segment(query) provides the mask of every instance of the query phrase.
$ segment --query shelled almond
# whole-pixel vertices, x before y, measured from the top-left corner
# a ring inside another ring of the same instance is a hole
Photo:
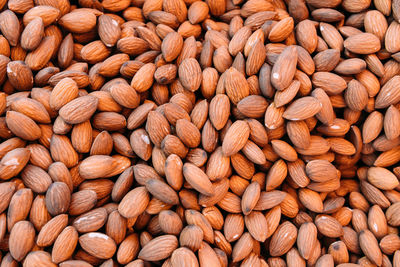
[[[83,266],[173,266],[247,266],[262,267],[299,266],[334,267],[367,266],[400,267],[400,0],[112,0],[2,0],[0,7],[0,266]]]

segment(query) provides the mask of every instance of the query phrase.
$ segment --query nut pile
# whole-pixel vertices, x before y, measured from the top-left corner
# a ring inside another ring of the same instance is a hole
[[[244,266],[249,267],[303,267],[400,266],[400,0],[78,0],[0,0],[0,116],[0,266],[51,267],[123,266],[204,267]]]

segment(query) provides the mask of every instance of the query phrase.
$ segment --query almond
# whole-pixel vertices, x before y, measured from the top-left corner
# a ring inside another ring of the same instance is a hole
[[[100,15],[98,19],[98,30],[100,38],[104,44],[108,47],[111,47],[115,45],[120,37],[121,31],[117,21],[106,15]],[[103,5],[104,7],[104,2]]]
[[[83,249],[91,255],[98,258],[102,259],[106,259],[111,258],[114,254],[116,250],[116,246],[115,242],[111,238],[106,235],[102,233],[96,232],[92,232],[83,235],[79,237],[79,243]]]
[[[168,62],[170,62],[177,58],[182,49],[183,45],[183,40],[181,36],[177,33],[175,32],[171,32],[164,38],[162,43],[161,45],[161,49],[164,59]]]
[[[392,140],[396,138],[400,135],[400,125],[396,122],[400,116],[400,111],[393,106],[390,106],[387,110],[384,117],[384,129],[386,137],[390,140]]]
[[[65,164],[65,166],[70,167],[71,167],[75,166],[78,162],[78,155],[67,136],[59,135],[55,135],[55,134],[51,137],[50,144],[50,152],[52,157],[55,161],[59,161]]]
[[[337,75],[332,73],[326,72],[316,72],[312,77],[312,83],[313,83],[315,87],[319,87],[323,89],[328,95],[335,95],[340,93],[345,89],[346,89],[347,85],[344,79]]]
[[[299,22],[297,26],[296,27],[296,37],[300,45],[304,48],[310,53],[314,52],[317,47],[318,39],[316,30],[313,24],[310,20],[304,20],[300,22]]]
[[[312,254],[313,246],[315,242],[317,239],[317,229],[315,225],[311,222],[306,222],[301,225],[298,232],[297,244],[299,251],[300,255],[306,259],[310,258],[311,254]]]
[[[229,51],[231,55],[235,56],[244,49],[246,42],[250,36],[251,34],[251,29],[248,27],[243,27],[237,31],[232,37],[231,41],[229,43]]]
[[[313,160],[307,163],[306,168],[306,172],[308,177],[314,181],[319,182],[323,182],[336,178],[337,174],[336,175],[337,171],[336,169],[329,161],[325,160],[320,160],[316,159],[318,160]]]
[[[395,103],[399,101],[400,96],[395,89],[396,87],[395,85],[400,78],[400,76],[396,75],[387,82],[384,84],[376,98],[375,105],[376,108],[384,108],[390,106],[390,105]]]
[[[60,15],[60,11],[59,9],[49,5],[40,5],[32,8],[27,11],[24,15],[23,19],[23,23],[25,26],[27,25],[33,20],[37,17],[43,18],[42,19],[45,27],[47,27],[58,19]]]
[[[14,111],[7,111],[6,118],[6,122],[8,127],[14,134],[23,139],[32,141],[38,139],[41,135],[41,131],[39,127],[32,119],[25,115],[21,113]]]
[[[67,226],[68,222],[68,217],[66,214],[62,214],[55,217],[45,224],[39,233],[36,242],[36,244],[40,246],[45,247],[49,246],[53,244],[57,237],[66,226]]]
[[[153,83],[153,76],[156,69],[154,64],[152,63],[148,63],[141,67],[134,76],[131,82],[131,86],[138,92],[141,93],[146,91],[150,88]]]
[[[1,206],[0,207],[0,211],[4,211],[7,207],[8,206],[15,191],[15,184],[11,182],[5,182],[0,185],[0,197],[2,200],[3,201]]]
[[[44,25],[43,21],[39,16],[28,23],[25,28],[21,35],[21,47],[29,51],[29,50],[33,50],[38,47],[43,37],[44,33]]]
[[[289,86],[293,79],[296,70],[297,58],[297,49],[293,46],[289,46],[285,48],[279,56],[271,71],[271,83],[276,89],[281,91],[285,89]]]
[[[54,216],[63,213],[65,213],[68,209],[70,202],[71,197],[70,192],[68,187],[65,183],[59,182],[54,182],[53,185],[52,183],[46,193],[46,206],[49,213]]]
[[[279,256],[284,254],[288,251],[289,251],[296,241],[297,233],[297,229],[294,225],[289,222],[284,222],[278,227],[276,231],[271,238],[271,241],[269,249],[271,256]]]
[[[193,92],[197,90],[200,87],[201,79],[202,72],[199,64],[196,60],[192,58],[188,58],[188,59],[183,60],[179,66],[178,72],[179,74],[179,79],[182,85],[185,89],[190,91]]]
[[[351,52],[358,54],[369,54],[377,52],[380,48],[381,48],[379,38],[374,35],[370,33],[363,33],[348,37],[344,42],[344,47],[350,51]]]
[[[62,231],[56,239],[54,243],[51,255],[52,259],[53,262],[58,263],[63,261],[69,258],[72,254],[78,242],[78,234],[73,226],[68,226]]]
[[[315,223],[317,227],[319,232],[323,234],[324,236],[333,237],[339,237],[343,235],[343,231],[342,227],[338,221],[334,218],[328,215],[318,215],[315,221]]]
[[[389,190],[395,188],[399,183],[398,179],[397,178],[393,173],[386,169],[381,167],[372,167],[368,169],[368,174],[367,178],[370,183],[378,188],[385,190]]]
[[[271,42],[280,42],[286,39],[293,30],[294,26],[294,21],[292,17],[288,17],[283,19],[273,26],[273,27],[269,33],[268,37]]]
[[[183,143],[187,146],[191,148],[195,148],[196,147],[200,144],[200,140],[201,136],[199,131],[195,125],[189,121],[184,119],[179,119],[176,124],[176,131],[178,136]]]
[[[87,120],[92,116],[96,109],[98,104],[98,99],[95,97],[87,95],[89,96],[85,96],[79,97],[69,102],[60,109],[59,113],[62,118],[68,123],[73,124],[81,123]]]
[[[10,10],[5,10],[7,11],[3,11],[0,15],[0,29],[2,33],[6,38],[9,42],[11,46],[16,46],[19,40],[20,34],[20,25],[17,17],[14,13],[14,12]]]
[[[139,215],[145,210],[150,199],[149,198],[148,192],[145,187],[139,187],[134,189],[127,193],[118,206],[118,210],[122,216],[126,218],[130,218],[135,217]]]
[[[348,87],[345,93],[345,100],[349,108],[356,111],[360,111],[367,105],[368,99],[368,93],[366,89],[361,83],[356,80],[352,80],[348,83]]]
[[[25,63],[29,66],[29,68],[36,71],[42,69],[49,61],[52,55],[56,48],[56,40],[54,36],[47,36],[42,39],[42,40],[35,50],[34,50],[27,55],[25,59]]]
[[[148,261],[155,261],[164,259],[169,257],[172,253],[178,246],[178,241],[176,237],[172,235],[162,235],[164,236],[160,236],[153,239],[142,248],[139,253],[138,257],[141,259]]]
[[[368,230],[364,230],[359,233],[359,240],[361,249],[366,256],[375,264],[380,265],[382,264],[382,254],[377,241],[373,234]]]
[[[47,111],[43,105],[39,102],[33,99],[27,98],[20,98],[15,101],[12,102],[11,107],[12,110],[19,112],[29,117],[35,121],[39,123],[49,123],[50,121],[50,117]]]
[[[52,181],[50,177],[44,170],[39,167],[32,165],[28,164],[24,169],[21,174],[21,177],[25,185],[30,188],[35,192],[38,193],[42,193],[46,192]]]
[[[239,72],[234,68],[230,68],[224,73],[225,77],[224,82],[226,93],[230,99],[234,104],[236,104],[241,100],[247,96],[249,95],[249,86],[243,74]]]
[[[15,260],[21,261],[33,247],[34,245],[35,231],[33,225],[28,221],[20,221],[15,224],[11,231],[9,239],[9,245],[10,253]]]
[[[22,188],[17,191],[12,197],[9,203],[9,207],[7,213],[7,227],[9,232],[17,222],[26,219],[30,210],[32,205],[33,196],[32,189]]]
[[[107,219],[107,211],[103,208],[97,208],[83,214],[78,217],[74,220],[73,225],[78,232],[81,233],[85,233],[89,232],[96,231],[104,225]]]
[[[380,112],[376,111],[373,111],[367,118],[364,123],[363,130],[362,129],[363,141],[364,143],[368,143],[372,141],[378,136],[382,129],[383,125],[383,116]]]
[[[58,266],[51,261],[51,256],[48,252],[40,251],[32,251],[34,252],[30,252],[26,257],[24,261],[25,266],[43,265],[54,266]]]
[[[283,114],[283,117],[289,120],[297,121],[299,120],[303,120],[311,117],[318,113],[321,110],[322,106],[320,102],[316,98],[312,97],[304,97],[294,101],[285,111]]]
[[[264,97],[255,95],[251,95],[242,99],[237,105],[237,107],[242,114],[250,118],[259,118],[263,116],[264,115],[268,105],[268,103]]]
[[[232,255],[232,260],[233,262],[237,262],[242,260],[248,256],[251,252],[253,247],[254,240],[248,232],[246,232],[240,237],[238,241],[233,248]]]
[[[224,138],[222,145],[222,150],[224,155],[226,156],[230,156],[236,153],[242,149],[246,143],[248,139],[250,132],[250,130],[248,124],[244,121],[236,121],[228,130]]]
[[[210,196],[214,194],[214,189],[213,191],[212,185],[207,175],[199,168],[193,164],[189,163],[185,163],[183,167],[183,174],[187,182],[195,189],[201,193],[205,195]]]
[[[173,251],[173,252],[170,259],[171,263],[171,266],[187,266],[185,265],[192,266],[198,266],[198,261],[195,254],[189,249],[187,248],[182,247]],[[210,248],[212,252],[214,251]]]
[[[82,47],[81,53],[82,59],[83,59],[87,62],[93,64],[100,62],[104,60],[109,56],[110,52],[110,50],[100,41],[94,41]]]
[[[59,24],[64,28],[71,32],[76,33],[86,33],[93,29],[95,27],[96,23],[96,17],[92,12],[85,10],[81,9],[83,10],[76,10],[61,17],[59,21]]]

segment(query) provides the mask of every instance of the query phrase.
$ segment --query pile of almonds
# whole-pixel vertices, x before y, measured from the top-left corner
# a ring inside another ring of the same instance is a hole
[[[400,0],[78,0],[0,0],[0,251],[0,267],[88,267],[92,266],[165,267],[308,267],[400,266]]]

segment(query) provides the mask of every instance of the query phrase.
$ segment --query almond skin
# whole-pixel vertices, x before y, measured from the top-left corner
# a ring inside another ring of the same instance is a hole
[[[42,40],[35,50],[34,50],[27,55],[25,59],[25,63],[33,70],[39,70],[45,66],[49,61],[53,52],[55,51],[56,47],[56,40],[54,36],[47,36],[42,39]]]
[[[400,78],[400,76],[396,75],[387,82],[381,89],[378,95],[377,96],[375,103],[375,107],[378,108],[382,108],[387,107],[392,104],[396,102],[397,102],[400,97],[400,94],[397,94],[395,88],[394,90],[395,85]]]
[[[165,37],[161,45],[161,50],[163,54],[164,59],[168,62],[169,62],[175,59],[179,54],[180,53],[183,46],[183,40],[181,36],[177,33],[175,32],[171,32]]]
[[[91,96],[83,96],[73,100],[69,102],[60,109],[59,113],[62,118],[68,123],[75,124],[83,122],[90,118],[95,111],[97,107],[98,103],[98,98]]]
[[[54,88],[51,93],[50,98],[50,103],[49,103],[51,108],[57,110],[61,109],[63,106],[78,96],[78,87],[75,81],[70,78],[65,78],[61,80],[60,80]]]
[[[83,249],[89,253],[89,254],[102,259],[107,259],[112,257],[116,250],[116,246],[115,242],[111,238],[104,234],[95,232],[91,232],[83,235],[79,237],[79,243]],[[100,248],[99,246],[99,241],[102,241],[101,246]]]
[[[311,97],[306,97],[298,99],[294,102],[287,108],[283,114],[283,117],[287,119],[296,121],[299,120],[303,120],[313,116],[314,115],[320,111],[322,107],[321,103],[315,98]]]
[[[175,236],[171,235],[163,235],[165,236],[160,236],[152,240],[143,247],[140,251],[138,256],[140,259],[147,260],[155,261],[164,259],[170,256],[174,250],[178,247],[178,241]]]
[[[222,146],[222,150],[225,156],[230,156],[238,152],[245,144],[249,136],[250,132],[250,131],[249,127],[247,123],[243,121],[237,121],[229,128],[224,138]]]
[[[367,178],[369,182],[378,188],[388,190],[395,188],[399,183],[398,179],[391,172],[384,168],[378,167],[372,167],[368,169],[368,171]]]
[[[44,225],[40,232],[39,232],[37,241],[35,242],[39,245],[45,247],[53,244],[57,237],[61,232],[67,225],[68,221],[68,216],[64,214],[62,214],[55,217]],[[54,231],[52,232],[50,234],[50,231]]]
[[[50,116],[45,107],[39,102],[33,99],[27,98],[20,98],[12,102],[11,106],[12,110],[19,112],[29,117],[35,121],[39,123],[49,123],[50,121]]]
[[[196,59],[190,58],[189,58],[182,61],[178,69],[179,79],[183,87],[188,90],[192,92],[196,91],[200,86],[201,80],[201,73],[202,75],[201,69],[199,64]]]
[[[380,42],[378,38],[374,35],[369,33],[362,33],[350,37],[345,40],[344,43],[344,47],[350,51],[354,53],[361,54],[368,54],[373,53],[379,50],[381,46],[380,47]]]
[[[138,216],[139,214],[145,210],[150,199],[149,200],[149,195],[145,187],[139,187],[135,189],[134,189],[127,193],[118,206],[118,210],[123,217],[129,218]],[[137,206],[133,209],[131,205],[133,204],[131,203],[138,203],[135,205],[140,205],[138,206]]]
[[[115,45],[120,37],[121,31],[121,30],[117,22],[109,16],[105,15],[101,15],[98,19],[99,26],[99,30],[98,28],[100,38],[104,44],[108,47],[111,47]]]
[[[274,87],[278,90],[283,90],[289,86],[294,76],[295,72],[295,67],[297,63],[297,51],[294,46],[290,46],[285,48],[280,55],[277,60],[272,69],[271,74],[271,82]]]
[[[8,111],[6,117],[6,122],[8,127],[14,134],[23,139],[28,140],[32,140],[30,141],[40,138],[41,134],[41,130],[38,126],[32,119],[25,115],[21,113],[13,111]]]
[[[82,33],[89,32],[96,24],[96,16],[92,13],[88,11],[84,10],[78,10],[76,11],[65,15],[59,20],[60,25],[71,32],[78,33]]]
[[[34,244],[35,231],[33,225],[28,221],[20,221],[15,224],[11,231],[9,241],[9,245],[10,253],[15,260],[21,261],[32,248]],[[22,240],[25,242],[20,242]]]
[[[67,211],[70,203],[70,197],[71,199],[70,192],[68,186],[64,183],[60,182],[56,182],[51,185],[46,193],[46,205],[48,212],[54,216],[63,213]]]
[[[295,226],[289,222],[285,222],[279,226],[275,233],[271,238],[270,253],[273,256],[277,256],[282,255],[288,251],[293,245],[295,242],[295,238],[297,235],[297,230]],[[279,241],[284,242],[282,243],[279,242]],[[277,245],[280,243],[281,245]]]
[[[333,179],[336,177],[336,169],[332,164],[325,160],[314,160],[307,163],[306,168],[306,172],[308,176],[311,179],[318,182],[323,182],[328,180]]]
[[[10,43],[10,45],[15,46],[17,45],[19,38],[20,31],[20,27],[17,16],[11,10],[7,10],[3,12],[2,12],[0,16],[0,29],[1,31]]]
[[[213,190],[212,185],[208,177],[201,169],[194,165],[190,163],[186,163],[183,167],[183,174],[187,182],[194,188],[201,193],[208,196],[213,195],[214,191]]]
[[[43,20],[39,17],[38,17],[29,22],[28,24],[25,28],[21,35],[21,46],[26,50],[34,50],[40,43],[44,34],[44,25]]]
[[[62,231],[55,241],[52,251],[52,261],[56,263],[61,262],[69,258],[74,250],[77,244],[78,240],[78,234],[75,229],[71,226],[68,226]]]
[[[224,83],[225,87],[226,93],[230,99],[234,104],[236,104],[245,97],[249,95],[249,86],[244,76],[244,75],[239,72],[234,68],[229,68],[225,73]]]

